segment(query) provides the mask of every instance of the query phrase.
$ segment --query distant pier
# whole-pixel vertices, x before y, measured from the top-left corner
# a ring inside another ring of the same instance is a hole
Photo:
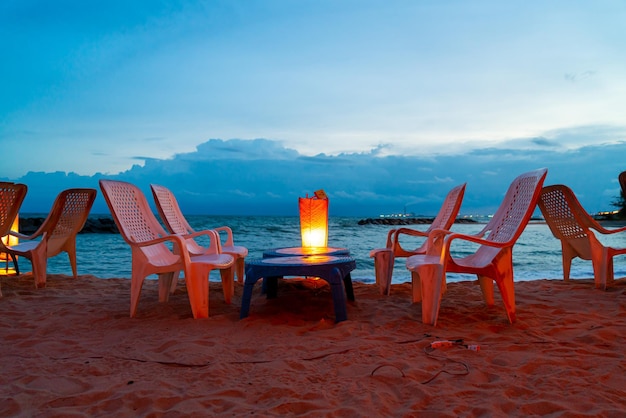
[[[87,220],[83,228],[79,233],[108,233],[115,234],[119,233],[114,221],[111,217],[90,217]],[[45,219],[44,217],[19,217],[19,232],[28,235],[34,233],[43,223]]]

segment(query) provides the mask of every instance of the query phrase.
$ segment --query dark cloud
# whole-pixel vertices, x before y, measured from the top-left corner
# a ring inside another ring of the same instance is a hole
[[[545,138],[534,138],[530,140],[533,144],[544,147],[558,147],[559,145],[557,142],[549,140]]]
[[[297,158],[299,155],[297,151],[283,147],[280,142],[263,139],[245,140],[237,139],[233,139],[226,141],[218,139],[211,139],[199,145],[198,145],[195,152],[176,155],[174,160],[182,159],[205,160],[228,160],[232,159],[243,160],[255,160],[262,159],[281,160]]]
[[[511,180],[521,173],[543,167],[549,168],[546,184],[564,183],[568,185],[579,195],[584,206],[590,212],[612,209],[611,204],[620,193],[616,178],[626,166],[616,155],[626,155],[626,142],[609,145],[585,147],[568,151],[557,151],[545,146],[535,150],[493,149],[474,150],[461,155],[422,158],[411,156],[378,156],[374,153],[342,154],[338,156],[319,155],[307,157],[285,148],[279,142],[267,140],[210,140],[200,145],[195,153],[178,154],[169,160],[144,159],[144,165],[135,165],[130,170],[114,175],[79,176],[75,174],[31,172],[15,181],[26,183],[30,188],[21,212],[47,212],[57,192],[70,187],[98,187],[98,180],[103,177],[128,181],[138,185],[151,200],[149,185],[154,182],[172,188],[185,212],[191,214],[275,215],[297,215],[297,198],[321,188],[325,190],[331,199],[331,214],[368,217],[384,213],[397,213],[405,209],[424,215],[435,215],[449,188],[464,182],[468,183],[461,214],[490,214],[497,208]],[[100,195],[92,212],[99,213],[109,212]]]

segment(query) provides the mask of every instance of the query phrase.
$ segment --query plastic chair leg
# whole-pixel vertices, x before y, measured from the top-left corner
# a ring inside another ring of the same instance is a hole
[[[189,278],[186,277],[186,284],[191,307],[194,319],[208,318],[209,314],[209,298],[208,300],[209,291],[208,276],[211,269],[206,264],[198,263],[191,263],[191,274]]]
[[[159,302],[165,303],[169,300],[169,296],[171,287],[171,283],[173,279],[174,272],[169,272],[167,273],[163,273],[158,275],[158,281],[159,289],[158,287],[159,295]]]
[[[140,296],[143,283],[144,277],[137,274],[133,272],[131,279],[131,289],[130,318],[135,317],[136,312],[138,303]]]
[[[422,306],[422,323],[436,326],[442,295],[442,280],[444,282],[443,265],[438,263],[431,264],[422,264],[412,271],[413,293],[413,302],[421,300]]]
[[[174,294],[177,287],[177,286],[180,274],[180,271],[177,271],[173,273],[172,279],[170,287],[170,293]]]
[[[494,295],[494,282],[492,278],[487,276],[482,275],[478,275],[478,279],[482,294],[485,302],[487,306],[494,306],[495,302]]]
[[[516,318],[516,313],[515,296],[513,276],[512,274],[506,276],[502,278],[497,282],[503,301],[507,315],[508,319],[511,324],[515,322]]]
[[[244,275],[245,261],[244,257],[237,257],[235,260],[235,268],[236,272],[237,280],[240,284],[244,282]]]
[[[389,295],[393,269],[395,258],[391,248],[378,249],[374,254],[375,273],[376,283],[378,284],[381,295]]]
[[[344,287],[343,278],[339,269],[335,268],[332,272],[329,282],[330,284],[334,307],[336,320],[337,323],[343,321],[347,320],[347,316],[346,297],[344,293]]]
[[[220,273],[225,301],[228,305],[231,303],[232,296],[234,293],[234,275],[235,267],[234,265],[226,269],[221,269]]]
[[[35,283],[36,288],[44,288],[46,285],[46,278],[47,257],[40,257],[35,254],[33,254],[31,261]]]

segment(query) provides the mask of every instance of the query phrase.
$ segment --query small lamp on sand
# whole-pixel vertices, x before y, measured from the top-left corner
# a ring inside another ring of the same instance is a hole
[[[313,197],[308,197],[308,193],[305,198],[299,198],[299,206],[302,246],[303,248],[322,247],[327,247],[328,239],[328,208],[329,202],[328,198],[323,190],[319,190],[315,192]]]
[[[0,263],[4,263],[4,268],[0,268],[0,275],[9,275],[16,274],[16,270],[14,265],[10,269],[9,264],[13,259],[6,253],[0,253]],[[10,246],[14,246],[18,244],[19,240],[16,236],[9,235],[1,237],[2,242],[6,245]],[[11,228],[11,231],[18,232],[19,226],[19,214],[15,219]],[[18,256],[14,256],[16,260]]]

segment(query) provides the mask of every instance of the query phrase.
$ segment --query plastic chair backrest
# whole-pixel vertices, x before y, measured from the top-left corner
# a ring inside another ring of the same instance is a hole
[[[586,219],[585,212],[571,189],[563,185],[551,185],[543,188],[538,204],[547,223],[551,231],[557,238],[566,240],[586,238],[589,225]]]
[[[5,182],[0,182],[0,236],[4,236],[8,234],[17,215],[27,192],[27,187],[25,184]]]
[[[512,181],[501,204],[493,217],[478,235],[482,235],[485,239],[493,242],[513,244],[520,236],[533,213],[544,181],[547,174],[547,169],[540,169],[522,174]]]
[[[436,229],[444,229],[449,230],[455,221],[461,206],[466,185],[466,183],[457,186],[450,190],[443,203],[437,215],[430,226],[426,231],[427,232]]]
[[[588,238],[591,228],[602,230],[595,220],[586,212],[571,189],[564,185],[551,185],[543,188],[538,204],[548,226],[555,237],[560,240],[568,243],[582,259],[592,259],[590,243]]]
[[[48,241],[47,250],[48,257],[52,257],[62,252],[67,241],[74,238],[83,227],[88,217],[91,208],[96,197],[97,190],[89,188],[75,188],[64,190],[58,195],[48,216],[40,228],[41,232],[46,232]]]
[[[162,220],[168,229],[174,233],[185,235],[194,232],[184,216],[173,193],[167,188],[163,186],[152,184],[151,189],[156,203],[157,209]]]
[[[111,211],[113,217],[124,240],[131,245],[148,241],[162,237],[168,234],[154,216],[146,199],[144,194],[134,185],[126,182],[110,180],[100,180],[99,183],[106,201]]]

